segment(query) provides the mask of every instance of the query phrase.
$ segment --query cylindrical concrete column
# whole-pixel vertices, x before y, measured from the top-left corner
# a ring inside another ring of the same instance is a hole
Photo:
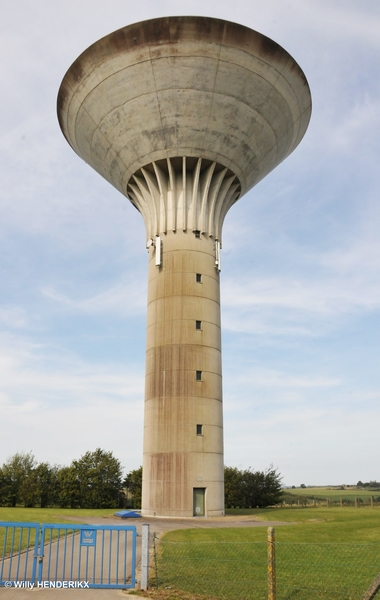
[[[143,492],[142,514],[181,517],[224,515],[222,381],[219,272],[215,266],[215,241],[199,232],[169,232],[158,241],[161,245],[162,265],[156,266],[156,248],[150,246],[147,327],[146,379],[144,433]]]

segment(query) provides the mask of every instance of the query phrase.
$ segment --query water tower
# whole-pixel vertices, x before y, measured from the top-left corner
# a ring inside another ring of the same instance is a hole
[[[311,115],[311,99],[308,84],[300,67],[286,51],[272,40],[246,27],[219,19],[199,17],[166,17],[133,24],[108,35],[92,45],[69,68],[61,84],[58,99],[59,122],[65,137],[76,153],[131,201],[143,216],[146,227],[146,244],[149,255],[142,513],[147,516],[195,517],[224,515],[222,380],[220,302],[220,255],[223,221],[230,207],[292,152],[304,136]]]

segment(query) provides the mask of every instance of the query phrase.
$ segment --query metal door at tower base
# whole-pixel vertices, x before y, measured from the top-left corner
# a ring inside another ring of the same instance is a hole
[[[193,516],[205,516],[205,494],[206,488],[193,488]]]
[[[136,548],[136,528],[132,526],[107,526],[48,524],[40,525],[29,523],[0,523],[0,539],[4,530],[3,552],[0,556],[0,586],[4,585],[8,587],[63,588],[135,588]]]

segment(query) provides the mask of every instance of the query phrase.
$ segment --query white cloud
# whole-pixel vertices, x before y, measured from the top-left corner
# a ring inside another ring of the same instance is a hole
[[[226,464],[244,468],[265,469],[272,463],[284,477],[284,485],[299,485],[303,482],[307,485],[320,485],[345,483],[354,484],[360,479],[367,481],[376,477],[376,470],[368,459],[369,453],[378,453],[378,447],[376,427],[380,417],[380,409],[373,407],[355,412],[349,412],[342,406],[339,410],[332,406],[321,408],[304,406],[298,410],[284,406],[258,416],[249,421],[243,415],[235,420],[229,415],[229,427],[226,433]],[[235,442],[237,438],[245,450],[244,460]]]
[[[258,369],[254,368],[239,374],[234,381],[234,385],[244,385],[252,389],[252,387],[279,388],[286,389],[290,388],[295,389],[300,388],[304,389],[315,388],[329,388],[338,386],[342,383],[338,378],[324,377],[319,377],[311,375],[304,376],[300,375],[294,375],[284,372],[262,368]]]
[[[371,96],[368,92],[364,92],[364,96],[359,103],[358,100],[353,106],[349,106],[347,111],[344,111],[339,120],[330,130],[330,152],[338,152],[344,156],[350,155],[354,152],[359,162],[371,152],[378,143],[378,133],[380,126],[380,98]]]
[[[132,279],[129,273],[125,278],[106,290],[89,297],[80,299],[71,297],[57,291],[52,286],[42,289],[42,294],[71,311],[76,311],[90,314],[94,314],[103,312],[109,314],[131,317],[133,315],[146,313],[146,288],[145,283],[140,276],[137,281]]]
[[[27,324],[27,318],[25,309],[21,307],[13,306],[5,306],[1,307],[0,305],[0,322],[3,326],[13,328],[24,328]]]
[[[229,330],[262,335],[273,334],[283,336],[325,335],[329,331],[340,328],[352,317],[376,315],[380,308],[380,270],[379,266],[380,246],[378,231],[380,224],[380,211],[372,196],[362,201],[357,220],[340,228],[323,249],[316,244],[310,247],[308,239],[303,239],[297,243],[291,239],[291,233],[286,236],[276,233],[285,226],[282,218],[274,225],[270,221],[270,206],[267,212],[267,222],[262,218],[253,228],[259,229],[260,223],[265,234],[260,235],[260,230],[252,242],[245,238],[246,224],[236,223],[235,248],[229,250],[227,270],[223,275],[221,286],[222,296],[223,326]],[[249,254],[245,259],[244,268],[231,275],[232,254],[244,251],[244,244],[249,247]],[[236,236],[236,231],[240,231],[241,237]],[[333,216],[339,221],[339,213]],[[253,263],[247,262],[250,256]],[[263,255],[263,247],[267,253]]]
[[[380,309],[380,284],[377,280],[373,282],[350,278],[331,278],[311,280],[291,280],[284,278],[258,279],[244,286],[240,280],[236,281],[231,280],[223,285],[223,326],[230,330],[264,335],[268,334],[300,336],[311,335],[324,335],[327,330],[341,326],[340,318],[346,318],[349,314],[361,312],[363,313]]]
[[[376,48],[380,48],[380,42],[378,34],[380,26],[380,14],[378,8],[371,3],[368,11],[364,1],[359,6],[356,1],[339,0],[332,3],[327,0],[293,0],[292,4],[299,12],[299,17],[313,29],[318,30],[320,34],[329,35],[333,38],[351,43],[358,42],[369,44]]]
[[[100,446],[111,450],[130,470],[138,465],[141,459],[143,394],[144,375],[142,366],[129,364],[129,368],[105,362],[100,366],[94,363],[85,362],[77,357],[51,353],[51,349],[40,346],[36,347],[20,337],[12,338],[0,339],[0,377],[2,390],[0,394],[1,431],[0,442],[0,462],[16,452],[31,449],[39,460],[66,464],[86,451]]]
[[[142,459],[142,435],[143,431],[142,412],[143,401],[140,399],[121,403],[105,397],[102,402],[96,403],[76,402],[75,406],[63,401],[58,405],[47,408],[46,406],[34,406],[31,411],[25,405],[23,410],[14,410],[5,414],[2,420],[2,432],[0,446],[0,462],[17,452],[31,450],[39,462],[44,461],[65,465],[70,464],[71,460],[78,458],[87,451],[91,451],[98,447],[111,451],[121,462],[127,471],[138,467]]]

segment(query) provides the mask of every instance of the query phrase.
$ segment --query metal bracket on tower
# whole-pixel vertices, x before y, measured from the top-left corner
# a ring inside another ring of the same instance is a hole
[[[215,243],[215,267],[218,271],[219,273],[221,270],[221,244],[219,240],[216,240]]]
[[[162,265],[162,244],[161,237],[159,236],[156,237],[155,247],[156,251],[155,258],[155,264],[158,268],[159,267]]]

